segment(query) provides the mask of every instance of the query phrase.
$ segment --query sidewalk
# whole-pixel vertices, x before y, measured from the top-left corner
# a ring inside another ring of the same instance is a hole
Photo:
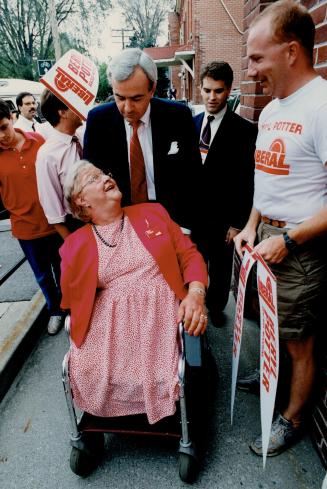
[[[14,294],[9,294],[11,301],[0,302],[0,402],[3,397],[28,356],[37,342],[39,338],[42,326],[42,318],[46,317],[45,302],[43,295],[39,289],[31,296],[30,291],[25,292],[23,301],[18,294],[18,300],[15,300]],[[8,246],[4,246],[4,240],[10,240],[11,236],[10,229],[10,219],[0,221],[0,229],[1,237],[6,237],[1,242],[1,247],[0,276],[7,271],[6,266],[12,267],[17,260],[14,253],[11,257],[12,263],[8,264],[6,260],[10,261],[5,250],[15,244],[19,250],[16,240],[10,241]],[[33,273],[24,273],[25,268],[30,272],[29,265],[25,262],[23,271],[17,272],[19,276],[24,275],[19,279],[28,282]],[[13,275],[8,280],[14,281],[12,287],[21,287]],[[32,291],[39,288],[34,286],[30,288]],[[1,287],[7,287],[4,283]]]
[[[91,486],[95,489],[111,488],[156,489],[189,487],[180,481],[178,476],[176,447],[169,442],[113,436],[107,437],[105,458],[99,468],[87,479],[79,479],[69,470],[69,436],[68,415],[61,383],[61,364],[64,354],[68,349],[68,342],[64,330],[54,337],[46,336],[46,322],[42,317],[42,303],[39,292],[28,304],[21,305],[20,317],[9,313],[10,306],[0,320],[13,332],[8,336],[7,347],[0,346],[3,355],[19,342],[20,352],[25,351],[28,323],[33,330],[33,318],[39,317],[33,342],[38,345],[31,354],[0,405],[0,487],[15,489],[21,487],[24,479],[24,489],[78,489]],[[231,297],[227,310],[227,322],[223,328],[216,329],[209,325],[208,335],[218,365],[220,378],[214,408],[214,418],[212,422],[212,439],[199,477],[192,487],[204,489],[234,489],[238,487],[249,489],[320,489],[325,473],[319,458],[308,436],[290,450],[275,458],[267,459],[266,470],[262,469],[262,460],[251,453],[248,447],[249,443],[260,430],[259,401],[257,397],[243,392],[237,392],[235,401],[234,424],[230,426],[230,394],[232,331],[234,311],[234,302]],[[256,365],[259,343],[258,326],[246,320],[240,362],[240,375]],[[12,367],[2,357],[2,363],[5,370]],[[19,336],[24,328],[26,335]],[[35,337],[36,330],[39,336],[39,342]],[[21,359],[21,352],[16,359]]]
[[[160,441],[141,441],[127,438],[108,437],[106,458],[96,472],[85,480],[77,478],[69,469],[69,438],[68,415],[61,383],[61,364],[64,354],[68,349],[68,342],[64,331],[54,337],[49,337],[46,333],[47,318],[44,299],[41,292],[31,293],[33,286],[28,288],[28,293],[17,294],[18,299],[0,303],[0,402],[0,487],[15,489],[21,486],[24,479],[24,489],[77,489],[91,485],[96,489],[110,488],[156,489],[188,487],[178,479],[176,447]],[[233,427],[230,423],[231,354],[235,303],[232,297],[226,310],[227,321],[223,328],[216,329],[209,325],[208,335],[218,367],[220,378],[215,402],[211,444],[198,479],[193,486],[206,489],[234,489],[239,486],[248,489],[320,489],[325,472],[308,435],[290,450],[273,459],[267,459],[266,469],[262,470],[262,460],[251,453],[248,447],[250,441],[260,431],[259,400],[256,396],[242,392],[236,392]],[[240,376],[257,365],[259,344],[259,329],[253,322],[245,321],[240,362]],[[9,222],[0,221],[0,236],[9,235]],[[27,267],[24,273],[25,282],[34,280]],[[2,248],[1,259],[4,267],[13,265],[5,262],[6,255]],[[9,240],[10,251],[14,246],[14,241]],[[22,288],[22,282],[12,285]],[[32,299],[26,300],[29,292]]]

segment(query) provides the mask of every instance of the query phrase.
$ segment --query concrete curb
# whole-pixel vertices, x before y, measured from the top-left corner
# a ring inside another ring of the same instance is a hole
[[[40,335],[44,329],[44,326],[47,322],[47,311],[45,305],[45,301],[42,292],[38,291],[27,304],[23,311],[17,307],[18,318],[15,318],[15,303],[13,303],[12,310],[7,312],[1,319],[0,363],[0,401],[2,400],[20,369],[35,346]]]
[[[11,227],[11,224],[10,219],[6,219],[4,220],[0,220],[0,232],[3,231],[10,231]]]

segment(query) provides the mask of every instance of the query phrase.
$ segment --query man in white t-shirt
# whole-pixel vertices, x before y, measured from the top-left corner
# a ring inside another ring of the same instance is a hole
[[[326,237],[327,233],[327,139],[325,133],[327,121],[327,82],[317,75],[312,65],[315,28],[312,18],[304,7],[291,0],[280,0],[272,4],[257,17],[250,27],[247,45],[248,63],[248,76],[260,84],[265,95],[271,95],[276,98],[266,106],[260,115],[255,157],[255,185],[254,204],[247,225],[235,238],[236,249],[242,256],[242,246],[246,241],[252,247],[258,233],[259,243],[254,248],[269,264],[277,278],[279,329],[281,344],[285,348],[290,360],[291,372],[289,400],[282,413],[278,414],[272,426],[267,456],[276,456],[298,439],[302,431],[304,412],[311,394],[314,381],[315,365],[313,353],[327,287]],[[249,447],[258,455],[262,455],[261,435]]]

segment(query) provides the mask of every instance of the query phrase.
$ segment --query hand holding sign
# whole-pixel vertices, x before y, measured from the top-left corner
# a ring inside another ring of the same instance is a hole
[[[258,252],[265,261],[272,264],[276,263],[280,263],[285,257],[288,253],[283,236],[274,236],[263,240],[257,245],[255,247],[253,251],[254,253]]]
[[[237,234],[234,238],[234,240],[235,248],[239,256],[242,258],[244,253],[244,248],[246,244],[247,244],[252,251],[256,237],[256,230],[249,227],[245,227],[244,229]]]

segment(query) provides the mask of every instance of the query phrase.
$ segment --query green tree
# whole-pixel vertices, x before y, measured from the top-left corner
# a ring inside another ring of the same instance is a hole
[[[161,33],[161,26],[170,6],[170,1],[164,2],[161,0],[120,0],[119,4],[120,6],[127,25],[134,30],[134,34],[131,38],[131,42],[130,47],[152,47],[156,45],[158,37]]]
[[[134,34],[130,38],[130,42],[128,47],[139,47],[142,49],[156,46],[158,38],[161,33],[161,25],[170,7],[170,2],[162,2],[162,0],[121,0],[120,5],[123,10],[123,15],[125,18],[126,24],[134,30]],[[170,83],[167,74],[167,68],[158,68],[158,81],[155,96],[163,98],[167,98],[167,91]]]
[[[109,84],[107,76],[107,67],[106,63],[101,63],[99,67],[98,66],[99,72],[99,86],[98,90],[97,97],[100,101],[104,101],[106,100],[108,96],[112,94],[112,88]]]
[[[15,78],[35,79],[36,75],[36,60],[53,58],[53,41],[50,26],[48,0],[0,0],[0,36],[1,40],[0,63],[0,76],[9,76]],[[92,26],[99,25],[100,19],[105,17],[100,12],[106,12],[111,6],[111,0],[102,0],[95,2],[91,0],[59,0],[56,6],[56,16],[59,27],[69,22],[70,27],[74,26],[79,37],[73,43],[86,48]]]

